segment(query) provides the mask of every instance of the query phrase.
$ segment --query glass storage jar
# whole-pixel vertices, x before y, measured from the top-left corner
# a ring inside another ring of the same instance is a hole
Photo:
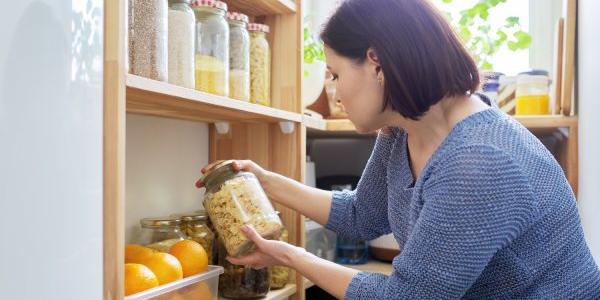
[[[212,264],[215,246],[215,236],[213,232],[209,227],[207,223],[207,215],[205,211],[198,212],[172,215],[175,217],[179,217],[181,220],[181,224],[180,229],[189,239],[199,243],[205,250],[207,254],[209,263]]]
[[[550,113],[549,96],[549,86],[550,80],[548,76],[544,75],[519,75],[517,79],[516,100],[516,109],[515,111],[516,115],[545,115]]]
[[[128,64],[129,68],[129,73],[148,78],[161,81],[168,81],[168,5],[166,0],[129,0],[128,27],[129,49],[128,48],[129,58]]]
[[[219,279],[219,294],[224,297],[234,299],[249,299],[262,297],[267,295],[270,289],[271,273],[269,268],[256,269],[246,266],[233,265],[228,261],[226,259],[227,254],[222,241],[219,239],[219,265],[224,268],[224,272]]]
[[[273,266],[271,269],[271,281],[270,286],[272,290],[279,289],[283,288],[287,284],[289,276],[289,268],[282,266]],[[287,243],[288,241],[288,231],[284,228],[281,235],[280,240]]]
[[[195,88],[200,91],[222,96],[228,96],[229,92],[229,27],[225,15],[227,11],[227,6],[224,2],[212,0],[195,0],[192,4],[196,17],[195,74]]]
[[[169,0],[168,37],[168,79],[169,83],[180,86],[193,89],[195,85],[194,76],[194,67],[195,17],[194,13],[190,6],[191,0]]]
[[[156,218],[145,218],[140,221],[142,229],[138,243],[161,252],[169,252],[170,248],[177,242],[186,238],[185,234],[180,230],[181,222],[180,218],[176,217],[160,217]]]
[[[250,102],[269,106],[271,105],[270,94],[270,48],[266,36],[269,31],[269,27],[267,25],[254,23],[251,23],[247,26],[250,33],[250,88]]]
[[[248,101],[250,100],[250,57],[250,39],[247,27],[249,20],[248,16],[240,13],[232,12],[227,14],[230,30],[230,67],[229,82],[230,88],[229,93],[229,97],[237,100]]]
[[[282,223],[279,217],[275,212],[256,176],[252,173],[235,171],[231,168],[233,161],[226,161],[217,164],[206,173],[203,179],[206,189],[204,200],[204,206],[221,240],[223,241],[229,255],[234,256],[243,256],[254,250],[254,243],[243,234],[241,227],[246,224],[252,225],[261,236],[267,239],[278,239],[282,228]]]

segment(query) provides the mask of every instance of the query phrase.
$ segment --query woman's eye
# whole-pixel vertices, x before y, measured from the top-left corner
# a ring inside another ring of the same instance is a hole
[[[331,79],[330,77],[331,81],[336,81],[338,79],[338,75],[334,74],[332,74]]]

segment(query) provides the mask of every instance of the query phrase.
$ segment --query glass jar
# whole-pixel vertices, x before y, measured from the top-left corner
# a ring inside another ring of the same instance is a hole
[[[544,115],[549,114],[550,110],[549,99],[549,78],[545,75],[519,75],[517,79],[516,100],[516,115]]]
[[[189,239],[199,243],[205,250],[207,254],[209,263],[212,263],[214,255],[215,241],[215,236],[213,232],[209,227],[207,223],[208,218],[205,211],[183,214],[177,214],[172,216],[181,218],[181,224],[180,229]]]
[[[248,28],[250,35],[250,102],[260,104],[267,106],[271,106],[270,93],[270,48],[266,36],[269,31],[269,27],[267,25],[254,23],[249,23]]]
[[[168,77],[168,16],[168,5],[166,0],[129,0],[128,28],[129,48],[129,73],[148,78],[161,81],[167,81]]]
[[[196,17],[195,74],[195,89],[201,91],[222,96],[228,96],[229,92],[229,27],[225,15],[227,11],[227,6],[224,2],[212,0],[198,0],[193,2],[193,7]]]
[[[231,166],[234,161],[224,161],[209,170],[203,179],[206,189],[204,200],[204,206],[221,240],[223,241],[229,255],[238,257],[245,255],[254,250],[255,245],[241,232],[241,227],[246,224],[252,225],[261,236],[267,239],[278,239],[282,228],[282,223],[272,206],[254,173],[234,171]]]
[[[354,240],[338,235],[337,238],[337,248],[336,262],[342,264],[364,264],[368,262],[368,245],[366,241],[360,241]]]
[[[263,297],[267,295],[270,289],[271,273],[269,268],[255,269],[250,267],[235,265],[226,260],[226,250],[221,240],[219,240],[219,265],[224,268],[224,272],[219,278],[219,295],[227,298],[236,299],[246,299]]]
[[[146,246],[146,247],[154,249],[158,251],[167,253],[174,244],[181,240],[186,239],[185,234],[180,230],[181,222],[180,218],[176,217],[160,217],[156,218],[145,218],[140,221],[142,229],[138,243]]]
[[[271,272],[271,283],[270,285],[272,290],[279,289],[283,288],[287,284],[289,276],[289,268],[281,266],[273,266]],[[284,228],[281,235],[280,240],[287,243],[288,241],[288,231]]]
[[[191,0],[169,0],[168,37],[168,79],[169,83],[180,86],[193,89],[195,85],[194,76],[194,70],[195,16],[193,11],[190,6]]]
[[[230,30],[230,67],[229,82],[230,88],[229,93],[229,97],[237,100],[250,101],[250,39],[247,27],[249,20],[248,16],[238,13],[233,12],[227,14]]]

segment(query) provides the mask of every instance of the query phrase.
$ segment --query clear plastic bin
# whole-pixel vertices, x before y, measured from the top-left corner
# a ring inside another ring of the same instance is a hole
[[[162,300],[200,299],[205,300],[218,300],[218,291],[219,275],[223,273],[224,271],[223,267],[217,266],[209,266],[208,271],[197,275],[192,276],[167,284],[135,294],[125,297],[125,300],[143,300],[147,299]]]

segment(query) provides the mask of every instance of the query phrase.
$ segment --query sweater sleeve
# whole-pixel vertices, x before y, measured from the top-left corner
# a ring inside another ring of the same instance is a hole
[[[478,145],[476,146],[463,146],[449,154],[441,161],[432,175],[424,181],[422,193],[422,209],[414,228],[405,245],[401,254],[395,258],[393,264],[394,270],[390,276],[363,272],[354,277],[346,292],[346,299],[460,299],[474,283],[497,252],[508,245],[536,221],[540,211],[534,200],[531,187],[527,178],[513,159],[503,152],[493,147]]]
[[[373,151],[355,191],[333,191],[331,210],[326,227],[331,230],[345,237],[357,240],[370,240],[391,232],[387,216],[387,165],[392,147],[397,134],[389,133],[391,134],[379,134],[376,141]]]

